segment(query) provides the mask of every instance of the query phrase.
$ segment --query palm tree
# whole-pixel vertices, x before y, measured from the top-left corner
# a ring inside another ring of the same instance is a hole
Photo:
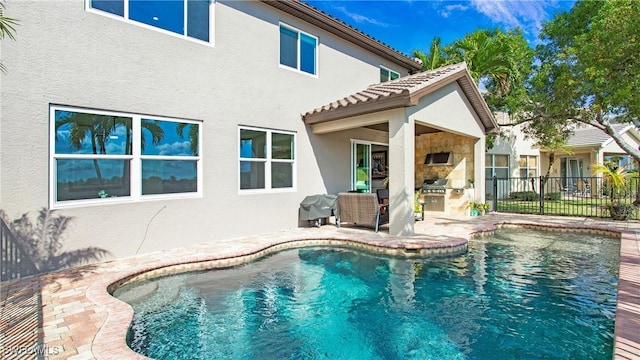
[[[622,191],[628,183],[631,176],[627,166],[614,166],[605,162],[605,164],[595,164],[591,167],[594,174],[602,175],[607,187],[611,188],[611,202],[608,206],[612,218],[619,220],[628,220],[635,205],[633,204],[621,203]]]
[[[14,27],[16,25],[18,25],[18,20],[8,17],[4,16],[5,3],[0,2],[0,39],[4,39],[6,37],[10,38],[11,40],[15,40],[15,33],[16,31]],[[0,72],[6,74],[6,67],[0,61]]]
[[[62,252],[63,244],[63,235],[73,218],[55,214],[55,210],[50,210],[43,207],[39,212],[37,221],[34,225],[26,212],[21,218],[11,222],[6,218],[6,214],[0,211],[0,216],[10,227],[11,231],[24,248],[36,268],[38,273],[47,272],[99,260],[110,254],[107,250],[95,247],[91,247],[69,251]]]
[[[447,65],[451,63],[448,59],[448,57],[441,45],[441,38],[437,37],[434,37],[429,48],[429,52],[430,53],[426,54],[420,50],[414,50],[414,56],[420,59],[422,63],[422,67],[423,71],[432,70]]]
[[[58,118],[55,122],[55,130],[57,134],[60,128],[69,124],[69,143],[73,150],[80,150],[83,146],[84,141],[88,138],[91,142],[92,154],[107,154],[106,144],[112,133],[116,132],[118,127],[124,126],[127,134],[125,149],[127,155],[131,154],[130,135],[132,124],[132,118],[83,113],[77,112],[70,112]],[[98,159],[93,158],[93,162],[97,178],[100,183],[104,185],[104,180],[100,168]],[[58,138],[56,135],[56,142]]]
[[[198,155],[199,147],[199,128],[198,124],[180,122],[177,126],[176,129],[177,134],[182,138],[184,138],[184,133],[186,128],[190,129],[187,132],[190,143],[190,150],[193,155],[196,156]]]
[[[508,80],[511,69],[510,55],[507,42],[500,36],[501,32],[494,30],[480,30],[467,34],[464,38],[456,41],[447,47],[446,51],[450,58],[457,62],[465,61],[471,75],[478,84],[484,80],[495,83],[500,91],[504,93],[508,92],[509,86]]]
[[[147,131],[151,136],[152,144],[157,145],[161,142],[164,137],[164,132],[163,128],[159,125],[159,121],[157,120],[142,119],[141,126],[142,129]],[[141,150],[144,150],[146,146],[146,137],[141,135]]]

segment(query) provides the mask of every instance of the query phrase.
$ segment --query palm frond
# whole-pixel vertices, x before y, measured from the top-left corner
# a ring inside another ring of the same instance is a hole
[[[157,120],[142,119],[141,127],[148,132],[151,136],[151,140],[154,145],[158,145],[164,137],[164,130],[159,124]],[[141,137],[142,145],[143,150],[146,144],[146,135]]]
[[[52,270],[69,267],[80,265],[100,260],[111,254],[109,251],[95,247],[89,247],[87,248],[64,252],[54,256],[50,259],[49,264],[50,270]]]
[[[12,18],[4,16],[5,3],[0,2],[0,39],[7,37],[15,41],[15,33],[16,31],[14,26],[19,25],[19,20]]]

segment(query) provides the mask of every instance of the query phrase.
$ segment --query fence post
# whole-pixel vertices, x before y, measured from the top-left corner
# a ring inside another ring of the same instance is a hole
[[[497,212],[498,211],[497,204],[498,206],[498,201],[497,182],[497,177],[495,174],[493,177],[492,188],[493,186],[493,211]]]
[[[545,186],[544,177],[542,176],[539,177],[540,201],[539,200],[540,208],[540,214],[543,215],[544,215],[544,184]]]

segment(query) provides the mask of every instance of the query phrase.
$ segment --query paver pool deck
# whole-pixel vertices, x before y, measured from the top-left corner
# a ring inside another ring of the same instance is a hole
[[[460,250],[476,234],[512,224],[555,228],[559,230],[584,229],[595,231],[621,233],[621,251],[615,329],[614,359],[640,359],[640,222],[615,222],[604,219],[505,214],[493,214],[477,217],[457,217],[428,213],[425,221],[416,222],[416,235],[408,237],[389,236],[384,229],[378,233],[365,229],[327,225],[317,228],[300,228],[249,237],[224,240],[72,268],[53,273],[2,283],[0,289],[2,308],[0,314],[0,359],[141,359],[145,358],[129,349],[124,341],[133,312],[129,306],[110,296],[107,290],[111,284],[147,271],[158,273],[172,272],[210,266],[228,266],[240,260],[254,259],[274,250],[305,245],[333,243],[416,256],[425,251],[440,253]]]

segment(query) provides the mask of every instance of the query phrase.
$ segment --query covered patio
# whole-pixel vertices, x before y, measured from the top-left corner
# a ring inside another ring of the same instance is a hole
[[[370,86],[366,89],[303,114],[303,120],[313,134],[320,136],[330,136],[354,129],[364,129],[377,131],[383,134],[377,146],[386,146],[388,150],[387,158],[390,219],[388,233],[399,236],[415,234],[413,211],[415,190],[420,188],[425,180],[446,179],[446,187],[441,201],[445,204],[443,212],[449,214],[460,214],[466,212],[468,201],[484,201],[485,134],[498,132],[498,125],[468,71],[464,62]],[[433,162],[429,154],[450,154],[446,162]],[[352,149],[351,172],[355,172],[356,164]],[[351,142],[356,143],[362,139],[352,137]],[[352,181],[351,190],[357,190]],[[365,190],[373,191],[370,184]],[[477,184],[475,189],[469,184]]]

